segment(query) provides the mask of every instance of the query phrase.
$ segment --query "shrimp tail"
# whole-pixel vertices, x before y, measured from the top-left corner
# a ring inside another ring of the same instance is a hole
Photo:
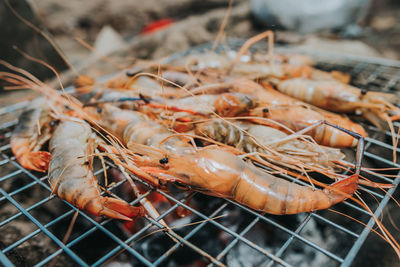
[[[46,172],[48,168],[51,155],[49,152],[43,151],[32,151],[29,149],[29,145],[28,141],[18,138],[12,138],[10,144],[11,142],[11,148],[13,153],[17,159],[19,163],[24,168],[40,172]]]
[[[361,164],[364,153],[365,147],[365,143],[364,138],[360,135],[354,132],[352,132],[335,125],[333,125],[325,121],[324,123],[347,133],[353,137],[358,139],[356,155],[355,166],[355,173],[347,178],[334,183],[330,186],[324,189],[323,192],[328,196],[332,203],[330,204],[333,205],[343,201],[354,194],[356,192],[359,182],[359,177],[361,169]]]
[[[132,206],[128,203],[122,200],[121,200],[114,198],[107,197],[103,197],[102,196],[101,201],[103,207],[100,212],[93,212],[95,213],[112,218],[130,221],[132,220],[131,218],[144,216],[145,212],[143,208],[144,207],[138,207]]]
[[[33,170],[41,172],[46,172],[48,169],[49,164],[51,156],[52,155],[48,152],[44,151],[33,151],[35,152],[30,152],[27,156],[26,162],[27,164],[25,167],[30,169]]]
[[[358,174],[354,174],[347,178],[334,183],[322,191],[329,197],[330,201],[328,207],[334,205],[343,201],[354,194],[357,189],[358,185],[359,176]]]

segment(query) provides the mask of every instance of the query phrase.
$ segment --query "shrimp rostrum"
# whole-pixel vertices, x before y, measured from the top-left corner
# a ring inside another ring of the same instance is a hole
[[[354,175],[345,178],[323,189],[314,189],[296,184],[276,177],[255,166],[248,163],[232,153],[214,146],[209,146],[199,149],[192,147],[161,125],[157,125],[157,136],[162,135],[165,139],[169,138],[168,146],[163,145],[163,141],[153,135],[151,130],[145,127],[154,127],[154,122],[143,116],[139,117],[133,113],[130,122],[126,119],[128,111],[105,105],[102,109],[100,116],[104,122],[98,121],[104,128],[114,133],[130,149],[134,151],[140,151],[140,156],[146,157],[149,166],[140,165],[140,169],[164,182],[179,182],[205,194],[232,199],[254,209],[273,214],[292,214],[317,210],[325,209],[350,197],[356,191],[358,184],[358,175],[360,170],[361,158],[364,142],[361,136],[351,133],[355,137],[359,138],[356,171]],[[178,142],[176,147],[180,147],[184,149],[168,149],[174,142]],[[106,120],[107,113],[114,120]],[[118,113],[125,114],[119,117]],[[113,109],[107,112],[108,108]]]

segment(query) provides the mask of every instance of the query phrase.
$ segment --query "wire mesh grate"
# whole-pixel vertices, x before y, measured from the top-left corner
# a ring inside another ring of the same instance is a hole
[[[135,205],[143,198],[158,199],[160,216],[156,221],[148,216],[129,224],[114,220],[94,218],[52,195],[45,175],[25,170],[16,161],[10,150],[9,140],[12,130],[16,125],[18,116],[27,102],[0,109],[0,262],[6,266],[25,264],[43,266],[55,261],[56,265],[72,265],[93,266],[106,265],[116,261],[138,265],[159,266],[173,266],[199,263],[213,265],[241,265],[293,266],[308,263],[348,266],[352,263],[374,224],[371,214],[351,201],[346,201],[328,210],[296,215],[278,216],[262,214],[232,201],[173,189],[167,193],[144,184],[141,199],[135,199],[130,203]],[[354,85],[370,90],[400,91],[400,62],[379,60],[314,52],[310,54],[316,59],[318,68],[326,70],[339,70],[350,74]],[[361,121],[368,131],[363,166],[381,168],[399,167],[392,159],[391,133],[380,131],[374,127]],[[386,172],[390,177],[366,170],[362,174],[375,182],[391,183],[395,186],[386,192],[361,185],[359,190],[376,217],[380,215],[400,181],[395,170]],[[123,179],[113,183],[108,190],[114,193],[123,192],[129,183]],[[69,224],[76,213],[78,213],[76,222],[68,240],[63,240]],[[170,57],[181,57],[187,54],[209,48],[209,44]],[[103,170],[97,166],[96,174],[100,182],[104,180]],[[366,224],[366,227],[338,213],[342,212]],[[228,47],[237,48],[241,42],[232,40]],[[351,164],[353,152],[348,149],[346,158]],[[308,186],[309,185],[286,175],[289,180]],[[107,162],[107,172],[114,169],[113,163]],[[167,221],[170,229],[164,228],[160,219]],[[183,217],[177,216],[183,212],[190,214]],[[294,50],[281,47],[286,52]],[[396,133],[399,124],[395,123]],[[226,49],[221,45],[220,50]]]

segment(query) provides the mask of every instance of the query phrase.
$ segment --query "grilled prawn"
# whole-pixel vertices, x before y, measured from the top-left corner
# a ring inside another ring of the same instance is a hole
[[[370,120],[373,124],[379,128],[386,128],[385,125],[388,120],[396,120],[400,118],[400,109],[393,105],[399,102],[400,98],[395,95],[387,93],[366,91],[337,81],[330,81],[316,80],[298,78],[278,82],[277,87],[281,92],[316,106],[332,111],[350,113],[361,112],[366,119]]]
[[[323,190],[306,187],[278,178],[269,174],[254,166],[247,164],[236,156],[228,152],[212,147],[207,147],[199,151],[186,151],[180,154],[170,154],[168,157],[168,163],[159,168],[152,168],[147,171],[167,181],[177,181],[203,193],[214,196],[229,198],[254,209],[276,215],[293,214],[304,212],[308,212],[328,208],[344,200],[354,194],[358,186],[358,175],[356,174],[335,183],[327,187]]]
[[[122,200],[110,197],[104,197],[100,195],[99,187],[92,170],[90,162],[95,148],[94,143],[90,141],[92,137],[92,132],[89,125],[82,121],[76,120],[67,120],[63,122],[58,126],[53,135],[50,142],[50,147],[51,157],[49,167],[48,178],[53,192],[60,198],[65,200],[78,208],[97,216],[105,216],[118,219],[129,220],[134,217],[143,215],[144,211],[142,207],[134,207]]]
[[[245,77],[252,80],[263,78],[276,78],[280,79],[297,78],[309,78],[321,80],[331,80],[348,81],[350,76],[337,71],[327,72],[316,69],[311,66],[315,63],[313,59],[307,56],[298,54],[286,55],[278,54],[272,55],[272,61],[270,54],[266,54],[242,55],[236,65],[232,66],[236,53],[231,51],[226,54],[220,54],[210,53],[199,55],[191,55],[173,63],[184,67],[188,67],[193,71],[200,71],[209,74],[218,71],[228,71],[231,76],[236,77]],[[190,79],[185,79],[188,85]]]
[[[278,122],[295,131],[298,131],[322,121],[326,121],[359,134],[365,138],[366,133],[362,126],[353,122],[347,118],[342,116],[315,108],[300,101],[287,96],[273,89],[267,84],[260,85],[247,80],[236,82],[234,89],[243,93],[254,90],[260,102],[259,106],[263,107],[253,114],[268,118]],[[350,147],[356,145],[357,139],[335,128],[321,124],[307,133],[318,143],[322,145],[334,147]],[[276,127],[274,124],[270,126]],[[263,114],[258,113],[262,111]]]
[[[173,133],[163,126],[155,121],[150,120],[145,114],[136,111],[124,110],[116,107],[110,104],[103,104],[100,109],[87,108],[88,112],[99,119],[98,123],[123,141],[130,149],[134,150],[134,144],[140,144],[160,148],[173,152],[182,148],[189,147],[189,144],[184,140],[178,137],[169,138]]]
[[[318,165],[325,167],[330,167],[334,166],[334,162],[344,158],[344,154],[341,153],[339,149],[324,147],[295,136],[289,139],[287,134],[277,129],[271,127],[243,122],[230,122],[220,119],[215,119],[197,125],[195,129],[196,133],[226,144],[236,147],[247,153],[259,152],[271,154],[270,149],[292,158],[297,159],[300,163],[310,165],[308,166]],[[282,164],[284,163],[274,160],[274,163]]]
[[[160,107],[168,107],[172,109],[186,111],[202,115],[212,115],[216,113],[221,116],[227,117],[234,116],[244,113],[249,111],[257,106],[255,99],[250,95],[238,93],[224,93],[219,95],[207,94],[200,95],[187,97],[178,99],[164,100]]]
[[[365,130],[359,125],[341,117],[337,118],[337,116],[331,116],[328,114],[322,114],[300,106],[275,106],[267,108],[258,111],[264,115],[259,115],[279,123],[287,127],[296,132],[311,126],[310,130],[306,134],[310,135],[318,144],[333,147],[351,147],[357,145],[357,139],[347,134],[340,130],[321,123],[323,120],[351,131],[358,133],[364,137],[366,134]],[[273,127],[277,127],[277,125],[272,123],[266,123]],[[260,121],[258,122],[262,123],[264,122]]]

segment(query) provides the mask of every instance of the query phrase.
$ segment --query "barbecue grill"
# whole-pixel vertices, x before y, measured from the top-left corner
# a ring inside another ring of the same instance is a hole
[[[94,218],[52,195],[45,175],[26,170],[20,166],[11,152],[9,142],[11,132],[17,123],[18,116],[28,103],[24,102],[0,109],[0,198],[0,263],[7,266],[26,264],[38,266],[46,265],[54,261],[56,265],[86,265],[96,266],[110,264],[114,261],[138,265],[165,266],[200,264],[237,266],[242,265],[291,266],[303,263],[348,266],[353,262],[375,223],[372,215],[350,200],[334,206],[332,209],[296,215],[278,216],[258,213],[233,201],[177,190],[166,192],[144,185],[145,191],[140,198],[130,202],[134,205],[153,192],[157,192],[170,202],[161,210],[159,219],[147,217],[138,220],[135,233],[129,234],[123,230],[126,225],[117,220]],[[299,51],[314,56],[318,68],[326,70],[338,70],[351,74],[352,84],[361,88],[394,92],[400,90],[400,62],[388,60],[319,52]],[[364,167],[387,168],[400,167],[397,163],[392,163],[392,136],[390,132],[381,131],[361,120],[369,135],[366,139],[366,148],[363,161]],[[384,174],[391,174],[395,179],[364,170],[363,175],[375,182],[394,184],[385,194],[382,190],[360,186],[359,191],[376,217],[380,216],[400,181],[396,171],[389,170]],[[171,56],[169,60],[211,48],[210,43]],[[236,50],[243,41],[230,39],[229,45],[220,45],[216,51],[226,50],[228,46]],[[116,192],[128,184],[124,179],[116,182],[108,190]],[[68,240],[63,240],[72,219],[77,212],[77,219]],[[179,219],[175,214],[178,208],[190,211],[190,215]],[[174,217],[175,221],[169,221],[169,229],[165,229],[159,220]],[[346,150],[346,160],[351,161],[354,151]],[[310,186],[289,176],[280,175],[294,182]],[[361,221],[363,225],[338,213],[344,213]],[[102,180],[103,170],[99,167],[95,174]],[[293,48],[277,48],[284,52],[295,52]],[[259,45],[253,49],[266,49],[264,45]],[[113,163],[107,162],[107,169],[113,168]],[[395,122],[396,133],[400,124]],[[193,205],[186,201],[192,197]]]

